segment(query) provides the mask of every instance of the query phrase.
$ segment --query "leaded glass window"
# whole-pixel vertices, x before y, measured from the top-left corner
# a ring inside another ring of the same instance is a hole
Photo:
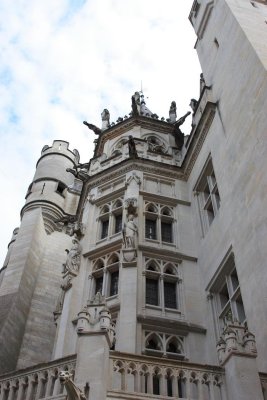
[[[112,296],[118,294],[119,275],[119,271],[116,271],[110,274],[110,296]]]
[[[154,279],[148,279],[147,277],[146,282],[146,303],[149,304],[158,306],[158,281]]]
[[[176,284],[177,283],[173,282],[164,281],[164,297],[165,307],[167,308],[171,308],[175,309],[177,308],[176,291]]]
[[[172,243],[172,223],[168,222],[161,222],[161,229],[162,241],[165,242]]]

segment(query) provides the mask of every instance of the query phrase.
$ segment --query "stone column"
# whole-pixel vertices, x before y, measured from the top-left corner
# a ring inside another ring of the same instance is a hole
[[[77,334],[78,334],[77,347],[77,357],[75,375],[75,383],[79,389],[83,391],[87,383],[90,387],[90,398],[97,400],[102,400],[106,397],[109,381],[109,350],[113,343],[114,334],[111,322],[111,316],[104,299],[98,292],[94,299],[78,313]]]

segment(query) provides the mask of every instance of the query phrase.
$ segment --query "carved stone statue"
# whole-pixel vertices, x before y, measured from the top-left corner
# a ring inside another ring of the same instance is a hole
[[[205,81],[203,73],[201,73],[200,76],[200,95],[202,91],[206,84]]]
[[[106,109],[105,108],[101,114],[102,124],[102,131],[108,129],[110,126],[110,114],[108,110]]]
[[[66,262],[64,265],[66,273],[67,272],[74,273],[76,274],[79,270],[81,258],[81,247],[78,240],[75,237],[72,241],[73,245],[71,249],[70,250],[66,249],[67,254],[68,254]]]
[[[129,155],[130,158],[138,158],[138,154],[137,152],[135,143],[136,141],[141,142],[147,142],[147,141],[143,139],[135,138],[131,135],[129,135],[129,138],[123,142],[124,144],[128,143]]]
[[[67,392],[68,400],[86,400],[86,396],[85,395],[81,390],[81,389],[76,386],[72,379],[73,376],[67,371],[61,371],[59,374],[59,379],[61,383],[65,386]]]
[[[175,122],[177,117],[176,108],[176,102],[174,101],[172,101],[169,111],[169,118],[171,123],[174,123]]]
[[[191,112],[187,112],[185,115],[180,118],[179,119],[174,125],[173,135],[174,135],[176,145],[180,151],[182,149],[184,142],[184,133],[180,130],[180,126],[184,123],[186,118],[191,114]]]
[[[134,216],[133,214],[129,214],[128,216],[128,220],[125,224],[124,222],[123,233],[123,237],[124,247],[133,249],[136,248],[136,241],[138,233],[138,229],[136,225],[133,221],[134,220]]]
[[[136,116],[140,114],[140,104],[141,106],[140,100],[140,96],[139,92],[135,92],[131,99],[132,99],[132,116]]]
[[[193,112],[195,111],[198,103],[199,102],[195,99],[191,99],[190,102],[190,107],[192,108]]]
[[[84,126],[85,125],[97,135],[100,135],[101,133],[101,129],[94,125],[87,122],[88,121],[83,121]]]

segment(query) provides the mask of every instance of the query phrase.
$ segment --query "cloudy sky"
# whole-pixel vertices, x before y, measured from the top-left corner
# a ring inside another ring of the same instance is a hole
[[[193,0],[97,0],[0,0],[0,107],[1,157],[0,172],[1,194],[0,264],[3,259],[13,230],[20,222],[19,215],[27,188],[33,177],[36,162],[44,145],[51,145],[54,139],[69,140],[71,149],[76,148],[80,151],[82,162],[86,162],[92,156],[94,135],[81,122],[85,120],[101,126],[101,110],[108,108],[111,115],[111,122],[131,111],[131,95],[142,86],[148,107],[160,116],[168,117],[170,102],[175,99],[179,117],[189,110],[189,102],[192,97],[198,98],[200,68],[194,46],[196,38],[188,18]],[[184,129],[188,133],[191,125],[188,121]]]

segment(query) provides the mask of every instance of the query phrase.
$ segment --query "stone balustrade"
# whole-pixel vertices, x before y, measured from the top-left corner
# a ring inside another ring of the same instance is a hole
[[[40,364],[21,370],[6,374],[0,377],[0,400],[23,400],[54,399],[62,400],[66,398],[66,392],[58,377],[60,371],[68,371],[74,375],[76,359],[76,355],[49,362],[50,363]]]
[[[198,364],[192,364],[184,362],[157,358],[145,356],[130,356],[123,353],[113,352],[110,357],[111,367],[111,380],[109,393],[109,397],[118,396],[128,398],[131,393],[144,393],[146,398],[148,395],[155,396],[174,397],[179,399],[214,400],[227,400],[224,381],[224,369],[214,366],[206,366]]]

